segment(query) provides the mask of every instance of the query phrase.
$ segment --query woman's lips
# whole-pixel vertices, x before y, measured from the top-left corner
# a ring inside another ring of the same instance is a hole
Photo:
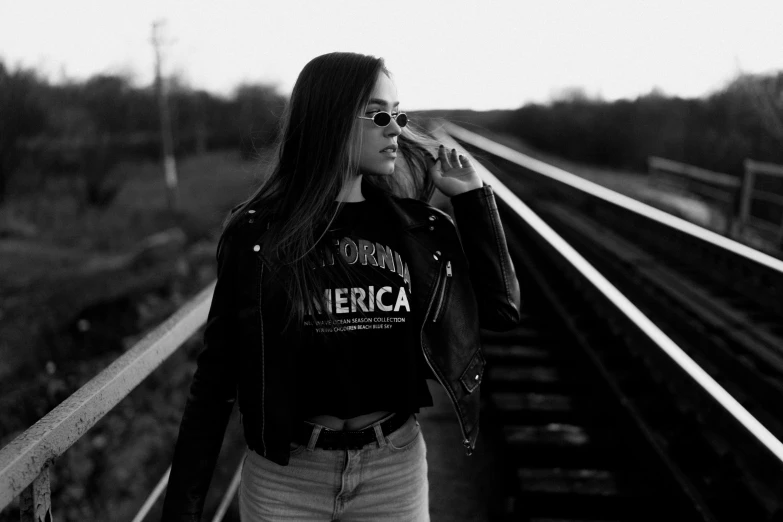
[[[392,151],[385,151],[381,152],[381,154],[389,158],[395,158],[397,157],[397,153]]]

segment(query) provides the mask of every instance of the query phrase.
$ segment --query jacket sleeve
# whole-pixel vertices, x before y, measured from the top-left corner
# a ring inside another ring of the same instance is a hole
[[[223,237],[218,250],[218,276],[204,333],[204,346],[197,359],[197,368],[193,378],[183,415],[175,448],[170,476],[163,508],[162,521],[184,521],[195,522],[200,520],[207,492],[222,444],[228,422],[236,397],[238,366],[237,344],[234,340],[236,319],[235,293],[237,274],[235,257],[236,249],[231,240]]]
[[[520,322],[520,291],[515,269],[508,250],[506,239],[492,188],[488,184],[482,187],[452,197],[451,202],[464,251],[470,267],[470,276],[478,302],[480,320],[482,328],[499,331],[509,330]]]

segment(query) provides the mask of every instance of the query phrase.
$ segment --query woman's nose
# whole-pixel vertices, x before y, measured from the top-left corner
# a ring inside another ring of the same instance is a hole
[[[397,136],[401,134],[401,127],[397,124],[396,119],[392,118],[391,122],[385,128],[387,136]]]

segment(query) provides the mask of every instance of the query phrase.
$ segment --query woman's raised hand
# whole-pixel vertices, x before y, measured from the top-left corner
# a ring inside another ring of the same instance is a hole
[[[465,192],[482,187],[482,181],[475,169],[468,158],[457,153],[454,148],[448,154],[444,145],[441,145],[438,152],[438,160],[430,167],[429,172],[436,187],[449,198]]]

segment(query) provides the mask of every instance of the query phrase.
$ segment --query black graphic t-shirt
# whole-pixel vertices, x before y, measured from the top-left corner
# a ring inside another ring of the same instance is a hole
[[[420,407],[434,404],[424,379],[429,370],[421,350],[418,327],[413,320],[413,292],[423,290],[412,288],[406,253],[401,251],[398,236],[368,200],[345,204],[321,244],[319,251],[320,263],[313,267],[318,277],[328,283],[323,296],[312,296],[312,310],[305,317],[297,367],[302,369],[297,386],[297,419],[320,414],[349,418],[376,411],[418,412]],[[351,280],[346,280],[345,271],[351,273]],[[339,270],[338,263],[342,263],[346,271]],[[331,311],[332,319],[327,316],[325,309]]]

